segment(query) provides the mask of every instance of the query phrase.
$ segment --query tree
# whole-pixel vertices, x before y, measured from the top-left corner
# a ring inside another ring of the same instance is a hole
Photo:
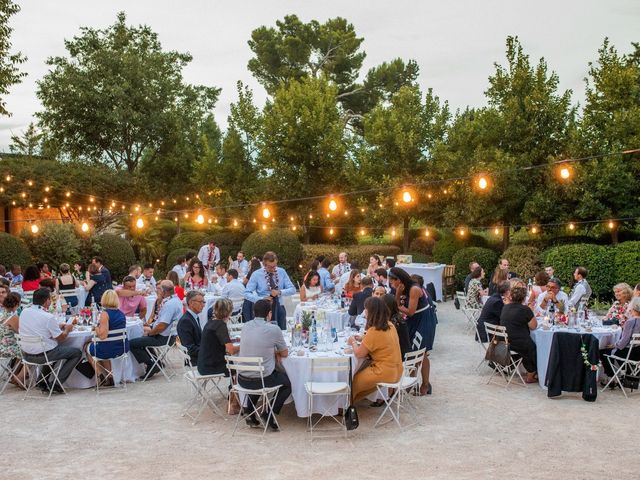
[[[42,133],[37,130],[34,123],[32,121],[21,136],[13,135],[10,137],[12,142],[9,147],[11,152],[29,156],[33,156],[40,153],[42,137],[43,137]]]
[[[37,94],[45,109],[37,115],[48,137],[58,143],[61,150],[72,157],[86,159],[134,172],[143,156],[169,150],[176,133],[194,119],[201,120],[211,112],[219,93],[217,88],[184,84],[181,71],[192,59],[191,55],[174,51],[163,51],[157,35],[147,26],[127,27],[125,13],[119,13],[115,24],[103,30],[83,27],[80,35],[64,42],[69,56],[48,58],[47,64],[54,68],[38,83]]]
[[[15,53],[11,53],[11,36],[13,29],[9,24],[10,18],[19,12],[20,8],[17,4],[10,0],[0,0],[0,116],[9,116],[11,115],[6,108],[6,102],[3,97],[8,94],[11,86],[20,83],[26,73],[19,71],[17,65],[24,63],[27,59],[19,52]]]
[[[345,189],[345,177],[343,171],[346,150],[343,135],[343,127],[336,103],[337,88],[321,79],[306,78],[299,81],[292,81],[286,86],[282,86],[276,93],[274,100],[266,105],[264,113],[259,162],[265,173],[266,187],[270,198],[299,198],[334,192],[339,192]],[[287,208],[296,209],[308,223],[307,216],[317,206],[311,201],[303,201],[296,204],[287,204]]]

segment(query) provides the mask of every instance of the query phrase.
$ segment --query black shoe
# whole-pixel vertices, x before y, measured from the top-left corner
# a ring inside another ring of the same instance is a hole
[[[56,383],[53,387],[53,393],[61,394],[65,393],[61,386],[60,385]]]
[[[50,387],[48,383],[44,380],[41,380],[36,383],[37,388],[39,388],[42,392],[47,393],[49,393],[50,389]]]
[[[149,379],[155,375],[156,374],[160,372],[160,370],[158,366],[153,366],[153,364],[146,364],[147,366],[146,370],[147,372],[146,378]]]
[[[257,428],[261,426],[261,425],[258,419],[256,419],[255,415],[252,414],[245,419],[246,424],[250,427],[253,428]]]
[[[279,427],[275,419],[275,415],[276,414],[272,413],[270,418],[269,419],[268,424],[271,430],[276,432],[279,431]],[[265,424],[267,423],[268,413],[263,413],[262,416],[263,423]]]

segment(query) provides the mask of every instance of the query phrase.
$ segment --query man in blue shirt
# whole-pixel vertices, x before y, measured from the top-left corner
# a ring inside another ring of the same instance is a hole
[[[330,258],[324,258],[321,262],[320,269],[319,267],[317,271],[320,277],[320,283],[323,292],[331,292],[335,290],[335,284],[331,280],[331,275],[328,268],[331,264]]]
[[[295,294],[296,290],[285,270],[278,266],[278,260],[275,252],[267,252],[263,257],[263,267],[253,273],[246,286],[245,295],[245,304],[243,307],[243,313],[245,316],[245,322],[254,319],[253,304],[262,299],[269,299],[272,303],[272,321],[278,325],[282,330],[286,329],[286,311],[284,307],[281,303],[281,297]]]
[[[158,285],[157,289],[158,297],[158,301],[162,301],[161,306],[156,318],[151,325],[144,325],[144,336],[130,340],[130,349],[132,354],[139,363],[144,363],[147,368],[147,373],[152,368],[153,362],[145,347],[166,345],[172,329],[173,322],[177,322],[182,316],[183,312],[182,302],[175,293],[174,284],[169,280],[163,280]],[[149,374],[146,378],[150,378],[160,370],[156,366]],[[169,341],[171,343],[175,342],[175,337],[171,337]]]

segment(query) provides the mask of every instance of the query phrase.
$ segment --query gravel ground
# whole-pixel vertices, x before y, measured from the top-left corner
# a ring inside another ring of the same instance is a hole
[[[281,416],[281,432],[267,432],[265,439],[248,435],[231,437],[233,418],[222,419],[207,411],[195,426],[180,414],[189,394],[186,383],[178,376],[169,383],[159,375],[146,383],[129,385],[129,391],[109,391],[97,397],[94,391],[71,391],[69,395],[23,401],[21,392],[11,386],[0,398],[4,424],[1,438],[2,456],[0,472],[1,479],[68,479],[99,475],[101,479],[135,478],[139,479],[200,478],[208,474],[240,479],[303,478],[454,478],[544,478],[562,476],[573,479],[606,477],[613,471],[617,478],[638,478],[637,460],[640,437],[640,396],[625,400],[620,391],[602,393],[595,404],[584,402],[577,393],[550,400],[538,385],[504,387],[494,383],[486,385],[486,370],[475,372],[482,350],[465,331],[463,315],[450,302],[440,305],[435,350],[431,355],[433,395],[414,399],[420,411],[419,424],[400,431],[391,423],[373,430],[379,409],[360,406],[360,427],[347,437],[309,441],[304,420],[296,417],[293,405],[286,405]]]

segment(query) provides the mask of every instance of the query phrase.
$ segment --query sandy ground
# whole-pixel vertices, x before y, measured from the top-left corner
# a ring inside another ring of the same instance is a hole
[[[178,376],[170,384],[159,375],[147,383],[130,385],[129,392],[111,391],[96,397],[95,391],[72,391],[68,396],[23,401],[21,393],[11,386],[0,398],[2,417],[0,479],[70,479],[98,475],[103,479],[136,478],[140,479],[189,478],[361,478],[515,478],[639,478],[637,463],[640,437],[640,395],[626,400],[619,391],[600,394],[596,403],[586,403],[576,394],[550,400],[538,385],[504,387],[497,384],[486,385],[486,370],[479,373],[474,370],[481,356],[480,348],[464,330],[463,315],[448,302],[439,306],[439,323],[432,360],[433,396],[415,399],[420,409],[419,424],[400,432],[392,423],[374,430],[372,426],[380,411],[363,405],[359,408],[361,427],[345,438],[309,441],[304,420],[296,417],[292,404],[285,406],[281,420],[282,432],[268,432],[264,440],[249,435],[230,437],[234,422],[230,416],[226,421],[207,411],[196,425],[180,414],[189,394],[186,383]]]

